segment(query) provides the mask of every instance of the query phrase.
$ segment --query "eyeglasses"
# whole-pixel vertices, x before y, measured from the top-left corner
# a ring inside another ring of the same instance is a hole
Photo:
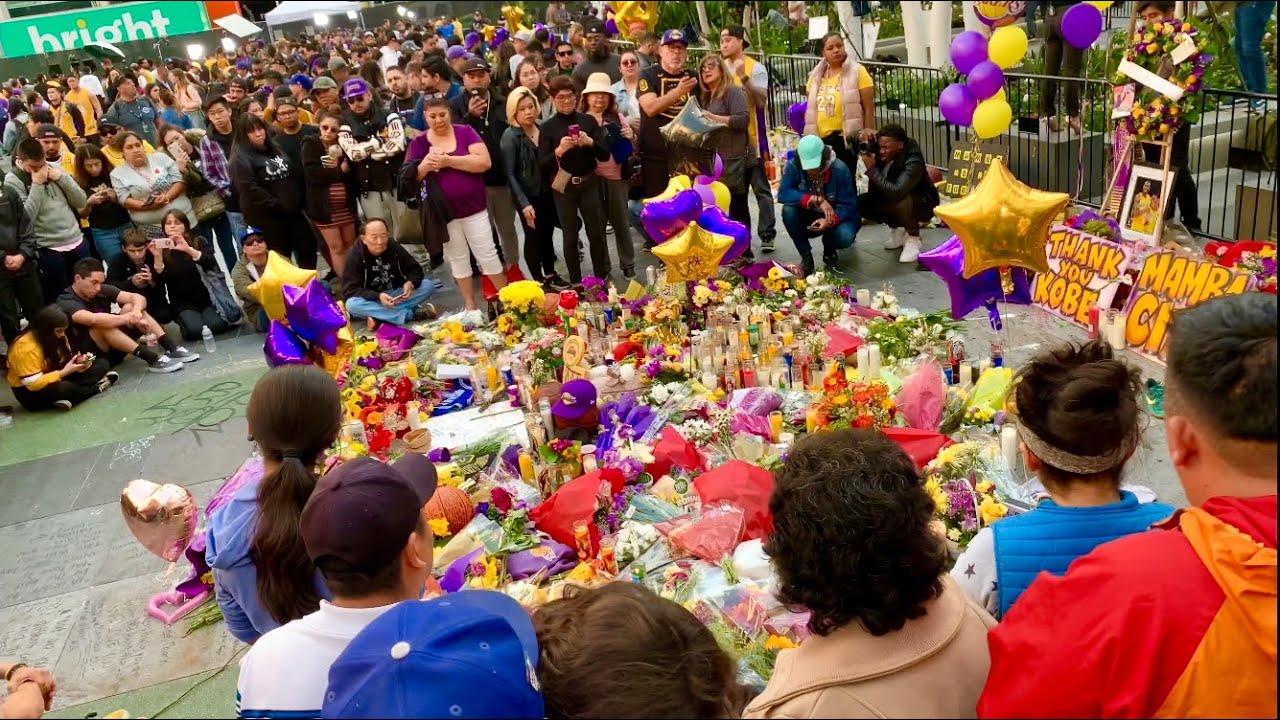
[[[568,51],[566,52],[558,52],[556,53],[558,57],[569,57],[573,55],[573,51]]]
[[[634,60],[625,60],[621,61],[621,66],[631,66],[638,65],[638,61]]]
[[[569,92],[556,94],[553,99],[560,102],[571,101],[576,100],[576,94]]]

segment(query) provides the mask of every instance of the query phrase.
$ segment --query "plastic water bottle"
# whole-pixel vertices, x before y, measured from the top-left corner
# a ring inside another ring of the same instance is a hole
[[[210,328],[206,325],[201,328],[203,329],[201,333],[203,342],[204,351],[210,353],[216,352],[216,342]]]

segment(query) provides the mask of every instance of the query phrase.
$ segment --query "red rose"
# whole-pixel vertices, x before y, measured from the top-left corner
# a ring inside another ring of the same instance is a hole
[[[564,311],[573,311],[577,307],[579,299],[577,293],[572,290],[566,290],[559,293],[559,308]]]

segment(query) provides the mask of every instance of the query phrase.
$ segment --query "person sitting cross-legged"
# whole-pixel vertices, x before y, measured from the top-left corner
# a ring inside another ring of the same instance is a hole
[[[436,308],[425,301],[436,289],[435,283],[425,275],[422,267],[401,244],[390,238],[390,231],[386,222],[379,218],[371,218],[365,222],[360,234],[360,242],[354,245],[347,257],[342,289],[348,313],[354,318],[362,318],[404,325],[416,318],[434,318]]]
[[[73,350],[67,338],[67,332],[70,322],[64,310],[56,305],[50,305],[35,313],[25,331],[18,336],[9,351],[7,379],[15,398],[26,409],[33,412],[52,408],[65,411],[111,387],[120,376],[110,369],[106,359]]]
[[[860,225],[856,190],[851,169],[817,136],[809,135],[802,138],[786,166],[778,192],[778,200],[783,206],[783,222],[800,255],[805,275],[811,274],[816,270],[809,238],[821,236],[823,244],[823,260],[828,270],[835,270],[838,263],[837,251],[852,246]]]
[[[122,290],[106,283],[103,263],[95,258],[85,258],[74,264],[72,285],[59,297],[57,303],[70,316],[75,333],[74,344],[82,349],[106,358],[112,366],[119,365],[130,353],[148,363],[151,372],[166,373],[180,370],[183,363],[198,360],[199,355],[177,345],[156,320],[146,312],[146,299],[142,295]],[[163,350],[163,355],[146,344],[139,344],[138,339],[148,335],[154,336]],[[112,303],[119,304],[119,312],[111,312]]]

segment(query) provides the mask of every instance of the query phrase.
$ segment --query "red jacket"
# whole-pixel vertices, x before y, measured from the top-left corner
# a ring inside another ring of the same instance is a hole
[[[1073,563],[1064,577],[1041,574],[990,636],[991,670],[977,709],[979,717],[1270,717],[1277,717],[1277,496],[1247,498],[1219,497],[1174,516],[1158,529],[1112,541]]]

